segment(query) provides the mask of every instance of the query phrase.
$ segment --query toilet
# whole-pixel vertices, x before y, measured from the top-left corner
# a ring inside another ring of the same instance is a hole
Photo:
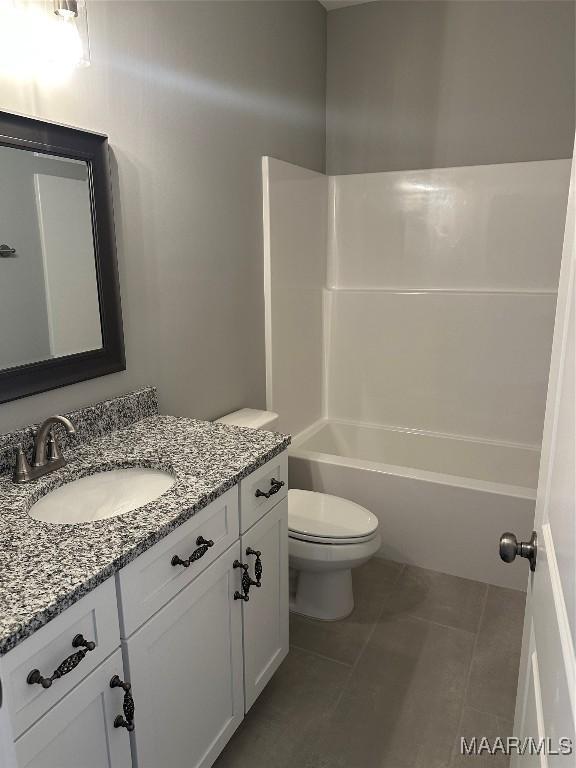
[[[376,516],[364,507],[341,497],[307,490],[290,489],[288,495],[289,560],[291,571],[290,611],[321,620],[332,621],[344,618],[350,614],[354,607],[352,580],[352,569],[366,563],[381,547],[381,539]],[[260,429],[273,429],[279,417],[275,412],[250,409],[242,409],[221,418],[217,422]]]

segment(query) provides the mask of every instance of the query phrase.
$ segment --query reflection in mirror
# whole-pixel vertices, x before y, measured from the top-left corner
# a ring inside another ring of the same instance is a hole
[[[90,169],[86,162],[0,145],[0,370],[103,348],[92,219]]]

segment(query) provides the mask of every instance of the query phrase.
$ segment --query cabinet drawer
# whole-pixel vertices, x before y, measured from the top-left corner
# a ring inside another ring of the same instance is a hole
[[[119,648],[49,712],[16,741],[15,746],[19,768],[132,768],[129,733],[123,728],[114,728],[115,717],[123,714],[123,689],[110,687],[110,681],[116,675],[125,680],[121,652]]]
[[[0,665],[6,704],[15,738],[51,708],[116,649],[120,644],[120,639],[115,584],[112,577],[2,657]],[[28,684],[27,679],[32,670],[37,670],[45,678],[49,678],[65,659],[83,649],[72,645],[73,640],[80,633],[86,641],[95,643],[97,647],[85,654],[76,667],[59,679],[54,679],[50,687],[45,689],[40,683]]]
[[[269,461],[247,477],[241,483],[241,533],[245,532],[276,504],[287,495],[288,485],[288,469],[287,452],[285,451]],[[280,487],[272,482],[273,480],[284,484]],[[263,494],[269,494],[273,493],[267,498]],[[274,493],[275,488],[279,489]]]
[[[238,487],[235,486],[213,502],[137,558],[117,574],[121,599],[121,633],[123,637],[128,637],[149,618],[160,609],[231,545],[239,537],[238,502]],[[174,556],[186,562],[195,551],[198,559],[191,561],[188,567],[178,563],[172,564]],[[214,542],[212,546],[198,545],[198,539],[201,535],[205,540]]]

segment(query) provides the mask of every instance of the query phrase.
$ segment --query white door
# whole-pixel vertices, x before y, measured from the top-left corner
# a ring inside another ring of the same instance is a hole
[[[242,536],[242,562],[249,566],[248,574],[256,581],[258,559],[261,563],[262,573],[259,587],[251,586],[248,601],[243,602],[245,703],[247,712],[287,654],[289,641],[288,532],[288,499],[284,498]]]
[[[110,682],[115,675],[123,676],[123,665],[121,651],[117,650],[15,742],[18,768],[128,768],[132,766],[129,734],[125,728],[114,728],[114,719],[123,713],[122,707],[124,693],[121,688],[110,688]]]
[[[90,189],[86,178],[72,178],[52,173],[35,173],[34,178],[46,292],[49,337],[52,357],[58,357],[102,348],[102,334],[91,216]],[[87,171],[84,162],[77,164],[78,172]],[[64,161],[56,161],[63,169],[71,163]],[[69,321],[70,316],[74,318],[74,322]]]
[[[240,572],[233,568],[233,563],[240,555],[240,546],[237,542],[167,604],[127,641],[128,661],[136,710],[134,736],[138,768],[203,768],[211,765],[243,718],[244,706],[242,679],[242,621],[240,601],[234,600],[234,592],[240,588]]]
[[[575,651],[576,627],[576,547],[575,364],[575,289],[574,276],[576,256],[575,225],[576,204],[575,165],[573,160],[565,239],[560,279],[536,508],[537,561],[535,571],[529,575],[526,613],[514,733],[522,740],[528,737],[534,738],[541,753],[521,757],[513,754],[512,766],[574,766],[576,762],[575,722],[576,712],[576,674]],[[562,738],[571,740],[573,754],[554,754],[569,750]],[[550,739],[548,745],[540,740]]]

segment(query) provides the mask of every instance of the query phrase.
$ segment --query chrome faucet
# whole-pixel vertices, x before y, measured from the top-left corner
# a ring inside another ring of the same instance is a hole
[[[75,428],[71,421],[63,416],[56,415],[45,420],[39,428],[34,437],[34,454],[32,467],[28,461],[20,444],[17,448],[16,464],[13,479],[15,483],[27,483],[64,466],[66,462],[53,433],[53,426],[60,424],[64,426],[68,434],[75,434]]]

